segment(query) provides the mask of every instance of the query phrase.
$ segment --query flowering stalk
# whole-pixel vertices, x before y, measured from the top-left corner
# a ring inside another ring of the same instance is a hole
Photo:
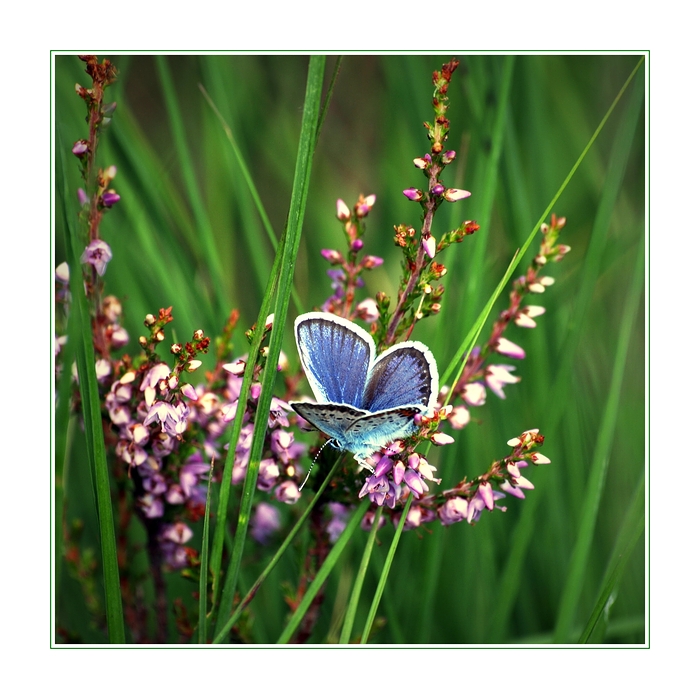
[[[559,262],[570,250],[569,246],[557,243],[559,235],[567,220],[552,213],[550,224],[542,224],[542,239],[538,253],[524,274],[513,282],[508,308],[504,310],[494,324],[488,341],[480,348],[475,348],[451,391],[442,391],[442,400],[450,400],[452,395],[460,396],[467,406],[482,406],[486,399],[485,385],[501,398],[505,398],[504,385],[520,382],[520,378],[511,373],[516,367],[502,364],[486,364],[493,352],[512,359],[525,359],[525,351],[503,335],[511,323],[524,328],[536,328],[535,318],[545,313],[545,308],[539,305],[522,305],[528,294],[541,294],[555,282],[553,277],[541,274],[544,266],[551,262]],[[452,427],[460,427],[459,423],[468,421],[469,416],[464,407],[460,406],[459,414],[453,413]]]
[[[433,102],[435,117],[433,124],[425,123],[431,145],[431,152],[413,160],[415,166],[421,170],[428,180],[427,189],[408,188],[403,193],[409,200],[420,203],[422,210],[422,222],[419,239],[415,239],[415,230],[409,226],[396,226],[395,243],[403,249],[407,264],[399,290],[399,297],[393,314],[387,319],[388,301],[384,296],[380,301],[380,307],[383,311],[381,343],[388,346],[393,344],[397,337],[409,337],[416,321],[425,316],[439,311],[439,300],[445,289],[441,286],[433,289],[433,282],[446,274],[445,267],[431,262],[438,252],[478,230],[478,226],[470,221],[464,222],[459,228],[444,236],[438,245],[432,231],[433,218],[435,213],[443,201],[454,202],[470,196],[470,191],[445,187],[440,178],[444,168],[454,160],[456,153],[452,150],[444,150],[448,138],[450,123],[446,116],[449,102],[447,94],[452,75],[459,63],[455,58],[448,63],[443,65],[441,71],[434,71],[433,76],[434,91]],[[421,307],[411,313],[417,295],[422,295]],[[409,244],[420,240],[420,247]],[[424,302],[428,311],[421,308]]]
[[[333,293],[322,305],[323,310],[350,319],[358,316],[370,323],[377,319],[376,305],[370,298],[353,309],[357,289],[365,285],[362,276],[363,272],[377,267],[383,264],[382,258],[365,254],[358,262],[358,256],[364,245],[362,238],[366,229],[365,219],[369,214],[376,200],[375,194],[364,197],[361,193],[357,202],[351,211],[342,199],[337,199],[336,212],[338,220],[342,223],[347,245],[346,257],[335,249],[322,249],[321,254],[333,267],[328,273],[332,280]]]

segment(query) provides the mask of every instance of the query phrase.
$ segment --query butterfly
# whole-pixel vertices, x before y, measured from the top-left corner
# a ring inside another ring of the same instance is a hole
[[[290,402],[291,407],[312,426],[330,437],[330,442],[335,448],[353,453],[357,461],[366,466],[368,457],[395,440],[407,437],[417,429],[413,416],[425,413],[436,406],[439,385],[437,366],[431,351],[422,342],[411,341],[395,344],[377,357],[375,343],[369,333],[351,321],[329,313],[311,312],[299,316],[295,322],[295,338],[302,366],[317,402]]]

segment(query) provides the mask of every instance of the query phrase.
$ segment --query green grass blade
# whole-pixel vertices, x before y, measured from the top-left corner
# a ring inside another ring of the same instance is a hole
[[[339,640],[340,645],[349,643],[357,610],[360,600],[360,596],[370,559],[372,551],[374,547],[376,535],[382,515],[382,507],[378,507],[374,514],[374,519],[362,557],[346,612],[344,621]]]
[[[615,599],[621,578],[625,571],[630,557],[645,528],[645,513],[644,509],[645,495],[645,479],[643,475],[640,479],[637,491],[628,510],[625,523],[621,529],[618,541],[603,579],[602,589],[596,604],[585,628],[578,641],[580,644],[596,642],[601,642],[604,638],[604,628],[606,624],[602,623]],[[593,639],[600,636],[600,641]]]
[[[595,448],[583,506],[583,516],[580,524],[558,613],[553,643],[564,643],[569,642],[574,624],[580,596],[585,577],[584,573],[590,554],[600,501],[607,471],[619,404],[622,383],[641,291],[644,285],[645,257],[645,246],[643,242],[639,246],[634,276],[627,295],[623,316],[620,322],[620,331],[608,396]]]
[[[325,582],[328,576],[337,563],[345,547],[359,525],[370,504],[369,499],[365,499],[356,509],[343,532],[331,550],[328,556],[322,565],[291,618],[277,641],[277,644],[284,644],[289,642],[296,629],[303,619],[307,610]]]
[[[284,244],[278,248],[278,255],[282,256],[279,281],[274,311],[275,317],[270,339],[268,358],[261,382],[261,391],[257,407],[248,468],[245,478],[232,555],[222,593],[221,606],[223,614],[217,623],[217,636],[220,631],[222,622],[231,607],[243,551],[266,431],[270,406],[277,370],[277,363],[285,330],[285,322],[293,281],[293,273],[300,240],[304,213],[308,194],[312,160],[319,119],[319,111],[325,61],[324,56],[312,56],[310,60],[300,139]]]
[[[215,607],[221,590],[221,585],[219,580],[227,527],[227,517],[236,447],[228,449],[221,482],[212,550],[211,565],[213,580],[213,607]],[[249,352],[249,357],[258,357],[265,330],[265,320],[272,307],[273,294],[282,261],[282,246],[276,256],[265,294],[262,302]],[[240,396],[248,396],[253,382],[253,376],[255,368],[255,361],[247,361],[240,392]],[[236,413],[230,432],[229,445],[237,444],[242,427],[245,411],[241,410]],[[220,632],[220,615],[215,632]],[[248,487],[244,481],[244,491]],[[233,597],[232,591],[230,597],[231,601]]]
[[[109,474],[104,438],[98,384],[95,369],[95,359],[89,311],[83,287],[80,258],[80,245],[78,233],[66,214],[64,223],[68,236],[66,241],[71,270],[70,281],[73,303],[72,310],[77,316],[80,327],[76,357],[88,455],[94,480],[100,536],[107,622],[110,643],[121,644],[125,642],[125,637],[114,522],[112,509]],[[63,148],[58,147],[63,184],[67,184]],[[70,199],[65,187],[63,193],[65,213]]]
[[[206,644],[207,640],[207,597],[208,585],[209,563],[208,559],[209,551],[209,539],[210,507],[212,484],[212,479],[214,462],[212,459],[207,487],[207,493],[203,526],[200,562],[199,597],[199,608],[198,641],[201,644]]]
[[[199,244],[204,250],[208,269],[212,276],[212,283],[215,288],[224,288],[224,276],[221,257],[218,252],[214,233],[206,207],[195,177],[196,170],[190,154],[188,146],[189,140],[187,136],[172,77],[168,64],[168,58],[164,55],[156,55],[156,62],[157,68],[167,107],[168,115],[173,133],[173,140],[177,153],[189,201],[193,209]]]
[[[372,602],[361,638],[361,644],[366,644],[373,626],[376,615],[379,605],[388,577],[408,513],[410,509],[413,498],[412,492],[406,502],[400,519],[396,527],[396,531],[392,540]]]
[[[339,467],[343,456],[339,456],[320,487],[279,548],[264,570],[242,599],[235,611],[222,626],[221,630],[214,639],[213,643],[218,644],[224,641],[226,635],[240,617],[242,613],[252,600],[261,586],[278,563],[284,553],[295,538],[315,507],[325,489],[331,481]]]

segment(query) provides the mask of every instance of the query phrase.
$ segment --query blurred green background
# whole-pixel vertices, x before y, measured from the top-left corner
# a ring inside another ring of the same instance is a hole
[[[506,388],[507,401],[491,395],[451,446],[430,452],[445,488],[486,471],[490,462],[508,454],[507,440],[535,426],[546,436],[542,450],[553,462],[524,474],[537,486],[523,502],[509,497],[507,512],[486,513],[476,526],[435,524],[403,535],[379,611],[383,626],[371,640],[377,643],[576,643],[605,589],[609,603],[591,641],[634,644],[645,643],[645,547],[632,533],[643,514],[645,479],[645,313],[642,269],[645,240],[645,148],[643,68],[633,81],[553,210],[568,221],[559,241],[573,247],[566,259],[546,269],[557,281],[545,294],[528,300],[548,308],[535,330],[511,329],[505,335],[526,349],[527,359],[515,362],[521,383]],[[233,131],[278,238],[289,206],[308,62],[306,55],[173,56],[109,55],[121,73],[105,99],[119,104],[100,145],[98,164],[118,166],[114,186],[122,199],[105,218],[100,230],[115,254],[105,277],[106,291],[123,299],[132,355],[145,313],[173,305],[175,340],[188,340],[196,327],[215,337],[233,307],[241,311],[236,350],[247,351],[241,332],[253,324],[275,254],[222,128],[198,87],[202,84]],[[427,341],[443,371],[500,279],[516,249],[525,241],[641,56],[613,55],[463,55],[450,87],[450,144],[458,158],[444,173],[444,184],[471,190],[471,198],[440,208],[433,229],[436,236],[470,218],[482,224],[481,231],[437,260],[448,266],[442,314],[419,325],[412,338]],[[316,151],[295,280],[300,305],[291,304],[286,354],[297,364],[291,329],[292,316],[319,307],[331,290],[320,248],[343,248],[342,231],[334,215],[337,197],[352,205],[359,193],[378,195],[365,238],[365,252],[383,257],[386,265],[366,275],[368,297],[383,289],[395,299],[400,256],[392,241],[394,224],[420,225],[419,208],[400,193],[425,181],[411,161],[429,147],[423,122],[433,120],[431,74],[452,56],[346,55],[343,60]],[[86,137],[85,109],[73,86],[89,84],[78,56],[56,55],[55,60],[56,146],[69,155],[73,141]],[[253,637],[260,643],[274,642],[284,622],[283,584],[295,585],[298,562],[290,551],[251,604]],[[329,581],[322,615],[311,641],[321,643],[337,638],[339,618],[364,545],[364,535],[353,542]],[[74,429],[66,483],[68,518],[85,522],[84,546],[99,549],[89,534],[95,523],[78,432]],[[56,610],[84,643],[102,640],[87,622],[87,608],[81,588],[64,573],[56,585]],[[366,611],[394,528],[381,528],[358,618]],[[242,591],[254,580],[269,553],[251,549],[242,574]],[[64,260],[63,199],[56,195],[55,264]],[[174,573],[168,577],[173,599],[192,592]],[[81,186],[77,161],[68,161],[69,192]],[[618,578],[610,575],[623,552],[632,552]],[[326,68],[329,83],[336,57],[329,57]],[[493,311],[500,312],[508,302],[505,292]],[[525,260],[536,254],[537,238]],[[294,513],[282,505],[287,522]]]

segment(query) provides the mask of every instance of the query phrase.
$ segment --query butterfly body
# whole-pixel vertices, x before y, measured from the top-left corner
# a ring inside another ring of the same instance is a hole
[[[425,345],[419,342],[403,342],[393,346],[377,357],[373,338],[363,329],[350,321],[331,314],[314,312],[301,315],[295,320],[295,337],[302,365],[317,402],[291,402],[292,408],[318,430],[328,435],[336,448],[352,452],[360,462],[393,441],[409,436],[416,430],[414,415],[424,413],[436,406],[438,389],[438,371],[433,355]]]

